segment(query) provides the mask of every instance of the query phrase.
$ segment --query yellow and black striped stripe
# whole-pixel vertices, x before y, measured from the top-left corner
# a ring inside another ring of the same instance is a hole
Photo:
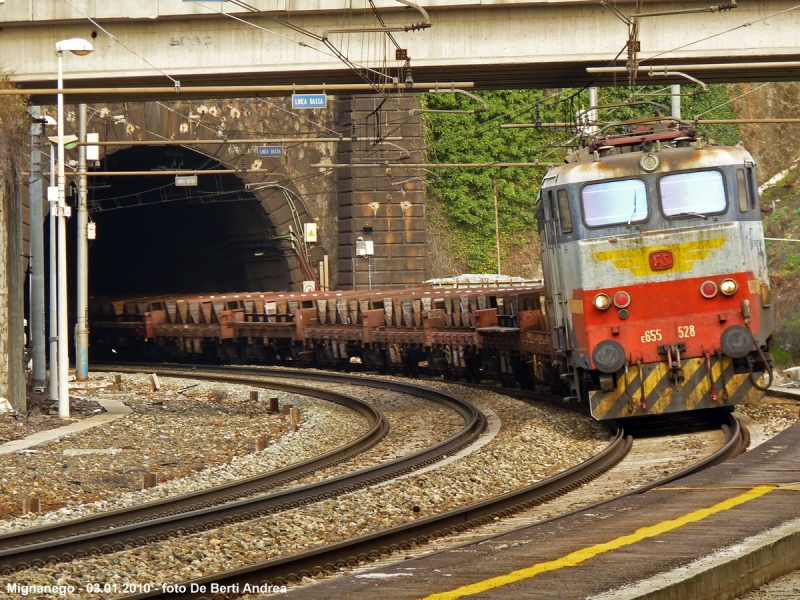
[[[628,367],[627,382],[625,376],[620,377],[614,390],[609,392],[589,391],[592,415],[599,420],[686,411],[757,402],[765,395],[754,386],[749,373],[735,375],[733,360],[726,356],[722,357],[722,369],[718,356],[711,356],[711,375],[705,358],[686,359],[682,364],[684,378],[675,383],[665,362],[643,364],[641,370],[635,365]],[[712,400],[712,378],[717,400]],[[642,388],[642,379],[644,383],[644,392]]]

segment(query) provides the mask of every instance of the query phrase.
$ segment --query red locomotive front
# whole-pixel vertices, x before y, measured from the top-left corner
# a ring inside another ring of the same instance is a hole
[[[771,360],[768,351],[773,322],[763,236],[753,162],[748,153],[740,148],[704,146],[691,131],[674,129],[664,134],[628,136],[618,146],[611,137],[594,152],[584,152],[583,159],[550,171],[543,187],[541,223],[549,312],[562,375],[576,397],[588,400],[595,418],[604,419],[733,405],[758,400],[765,389],[764,374]]]

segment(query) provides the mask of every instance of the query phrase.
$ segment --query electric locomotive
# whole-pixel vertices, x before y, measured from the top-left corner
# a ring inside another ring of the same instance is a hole
[[[545,176],[538,205],[539,231],[542,244],[545,291],[555,362],[572,398],[588,402],[594,417],[601,420],[727,406],[758,401],[771,380],[770,338],[774,324],[754,160],[744,148],[707,145],[692,126],[672,122],[668,125],[641,125],[624,135],[599,135]]]

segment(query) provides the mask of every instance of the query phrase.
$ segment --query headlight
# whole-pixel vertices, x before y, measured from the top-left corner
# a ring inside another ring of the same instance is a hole
[[[600,293],[595,296],[593,302],[594,306],[599,310],[604,310],[608,309],[611,304],[611,300],[609,296],[604,293]]]
[[[738,287],[737,283],[731,279],[725,279],[720,285],[720,291],[724,294],[728,296],[733,295],[737,291]]]

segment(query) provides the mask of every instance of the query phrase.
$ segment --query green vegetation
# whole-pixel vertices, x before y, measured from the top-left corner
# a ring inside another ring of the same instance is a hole
[[[497,181],[501,244],[507,256],[532,242],[536,235],[535,200],[546,168],[513,167],[508,168],[460,169],[440,169],[428,176],[429,192],[438,202],[443,223],[442,231],[450,231],[451,252],[463,259],[461,267],[471,272],[496,272],[495,227],[493,182]],[[488,110],[474,114],[426,113],[426,144],[429,162],[444,163],[560,161],[560,156],[550,151],[550,132],[540,129],[502,130],[498,125],[512,121],[509,116],[517,114],[516,122],[531,122],[538,105],[546,99],[546,92],[538,90],[484,92],[479,95],[488,103]],[[482,107],[479,102],[465,95],[448,94],[425,94],[422,105],[427,109],[468,111]],[[552,121],[557,115],[550,108],[544,118]]]
[[[800,271],[800,242],[786,241],[767,241],[768,263],[770,271],[770,281],[775,299],[774,303],[778,328],[775,338],[775,349],[774,356],[779,365],[784,366],[800,364],[800,281],[797,276]],[[762,196],[762,208],[768,211],[763,219],[765,237],[784,239],[800,239],[800,168],[795,168],[782,180],[765,192]]]
[[[501,258],[504,273],[530,277],[540,276],[535,203],[547,167],[493,167],[477,169],[439,169],[428,174],[429,216],[433,218],[430,229],[434,236],[447,238],[444,244],[459,269],[468,272],[497,272],[496,254],[493,182],[497,182],[498,192]],[[476,93],[488,106],[487,110],[471,114],[445,113],[425,113],[425,138],[428,161],[434,163],[517,162],[562,162],[565,155],[579,140],[579,129],[574,126],[548,127],[521,129],[501,129],[499,125],[509,123],[575,123],[577,113],[590,107],[588,90],[506,90]],[[636,99],[645,102],[636,106],[601,109],[600,120],[623,120],[653,116],[656,111],[668,115],[671,101],[668,86],[638,88]],[[707,94],[682,97],[682,116],[690,119],[697,114],[703,118],[734,119],[728,87],[714,84]],[[423,108],[445,111],[469,111],[481,108],[480,102],[464,94],[437,93],[423,95]],[[735,145],[740,139],[737,125],[716,125],[702,128],[702,132],[720,143]],[[628,88],[605,88],[598,90],[599,105],[624,103],[630,97]],[[688,94],[699,86],[684,86],[681,91]]]

